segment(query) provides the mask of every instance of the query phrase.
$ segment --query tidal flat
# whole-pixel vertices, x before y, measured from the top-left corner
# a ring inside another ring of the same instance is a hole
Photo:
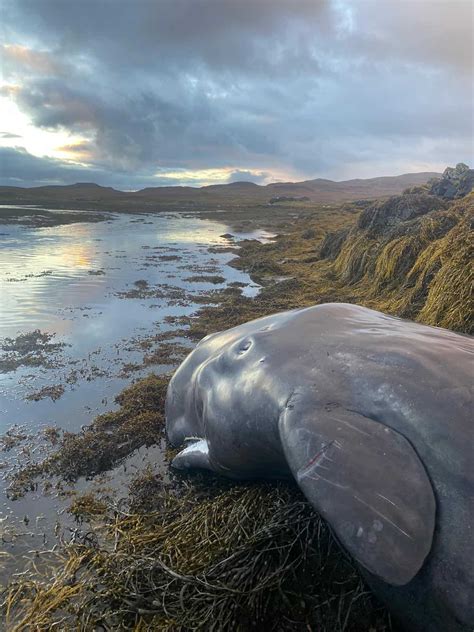
[[[61,529],[60,522],[70,491],[29,483],[20,488],[12,482],[19,470],[35,468],[64,434],[78,432],[97,416],[118,409],[115,399],[130,382],[151,372],[164,373],[177,365],[190,349],[190,342],[174,331],[173,319],[194,313],[210,290],[238,283],[243,293],[251,297],[259,288],[247,274],[226,265],[233,253],[218,251],[228,245],[227,225],[221,222],[173,213],[154,215],[102,214],[91,221],[87,213],[76,213],[72,225],[67,212],[37,209],[16,209],[16,216],[24,218],[21,223],[1,214],[0,261],[0,469],[1,483],[0,522],[9,572],[14,571],[24,550],[52,541]],[[272,235],[264,230],[235,233],[235,239],[260,238],[266,241]],[[162,449],[159,445],[149,456],[139,455],[136,461],[163,462]],[[134,451],[126,442],[112,460]],[[46,212],[57,219],[46,224],[41,220]],[[140,436],[131,441],[140,448]],[[83,479],[79,485],[85,489],[89,484]],[[83,466],[81,476],[91,474]],[[209,253],[209,247],[217,248],[217,252]]]
[[[160,260],[160,264],[174,264],[173,276],[223,275],[232,269],[248,276],[221,286],[210,283],[200,294],[200,281],[194,285],[194,307],[187,311],[188,287],[175,292],[173,283],[161,286],[141,273],[114,297],[120,301],[174,301],[174,313],[168,313],[153,333],[135,338],[129,346],[142,354],[136,362],[122,367],[123,375],[142,375],[145,355],[174,358],[159,375],[149,375],[124,390],[104,414],[90,411],[89,423],[76,433],[45,427],[36,458],[9,477],[18,508],[36,494],[62,502],[57,548],[51,548],[52,539],[24,557],[26,575],[12,575],[3,595],[3,606],[13,624],[45,630],[58,623],[68,630],[99,625],[106,629],[173,630],[204,629],[247,630],[256,623],[267,630],[397,630],[396,625],[366,587],[361,576],[340,549],[318,516],[292,484],[231,483],[208,475],[176,476],[168,468],[171,453],[164,435],[163,401],[170,372],[191,345],[207,334],[274,312],[327,301],[349,301],[463,332],[472,331],[472,311],[463,291],[468,281],[473,195],[457,203],[431,205],[421,218],[399,220],[401,225],[376,231],[376,220],[391,202],[297,209],[277,226],[280,234],[266,243],[251,237],[240,241],[238,251],[222,230],[218,244],[205,246],[206,257],[227,256],[221,272],[212,259],[197,264],[191,274],[184,262]],[[28,429],[20,425],[10,430],[5,445],[29,450]],[[409,208],[421,207],[427,200],[410,196],[395,201]],[[234,234],[246,213],[238,211],[227,218]],[[31,531],[31,516],[24,512],[22,541]],[[268,215],[261,218],[263,226],[271,220]]]

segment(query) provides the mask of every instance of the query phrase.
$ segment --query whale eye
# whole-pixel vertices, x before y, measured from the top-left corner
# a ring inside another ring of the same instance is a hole
[[[252,344],[252,340],[250,339],[243,341],[239,346],[238,350],[237,351],[238,354],[241,355],[251,348]]]

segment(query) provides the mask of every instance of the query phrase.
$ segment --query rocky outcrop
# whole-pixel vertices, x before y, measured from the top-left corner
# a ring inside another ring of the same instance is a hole
[[[469,168],[469,166],[463,163],[459,163],[454,167],[447,167],[444,172],[442,178],[433,180],[429,184],[429,192],[434,195],[451,200],[466,196],[474,187],[474,170]]]
[[[327,235],[320,249],[320,257],[332,263],[329,268],[333,281],[352,288],[358,302],[364,300],[380,309],[429,324],[469,333],[474,329],[472,314],[472,271],[474,212],[474,191],[460,199],[451,201],[425,194],[405,194],[373,205],[359,216],[358,223],[345,235],[340,231]]]
[[[356,229],[365,230],[372,236],[381,236],[391,232],[397,225],[408,220],[411,220],[428,213],[446,208],[446,204],[443,200],[425,193],[406,193],[401,195],[392,197],[387,200],[376,202],[363,211],[358,218]]]

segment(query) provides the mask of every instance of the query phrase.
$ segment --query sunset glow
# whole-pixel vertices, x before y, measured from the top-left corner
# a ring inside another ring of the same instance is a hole
[[[128,190],[168,185],[199,186],[244,180],[262,184],[279,181],[327,178],[336,180],[411,172],[418,169],[437,171],[460,160],[472,163],[472,3],[467,1],[383,2],[368,0],[279,1],[255,0],[250,10],[236,10],[235,3],[212,0],[190,4],[185,12],[180,3],[139,2],[120,2],[120,11],[110,11],[110,2],[75,2],[2,0],[3,27],[0,149],[2,153],[1,183],[25,186],[91,181]]]
[[[72,161],[77,155],[72,151],[64,151],[64,147],[70,145],[82,145],[84,139],[63,129],[45,129],[35,126],[26,114],[22,112],[12,97],[19,88],[14,86],[7,86],[11,96],[0,97],[0,119],[7,128],[0,131],[8,134],[0,137],[0,147],[24,147],[30,154],[40,157],[65,158]]]

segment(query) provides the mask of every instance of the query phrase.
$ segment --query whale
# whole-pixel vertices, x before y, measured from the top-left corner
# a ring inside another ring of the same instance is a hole
[[[474,339],[470,336],[397,318],[354,304],[328,303],[266,316],[203,338],[176,371],[169,383],[165,405],[167,435],[171,445],[182,448],[171,463],[177,470],[207,469],[234,480],[293,478],[313,507],[329,525],[337,540],[357,565],[369,586],[407,630],[426,632],[460,632],[474,629],[474,436],[473,415]]]

